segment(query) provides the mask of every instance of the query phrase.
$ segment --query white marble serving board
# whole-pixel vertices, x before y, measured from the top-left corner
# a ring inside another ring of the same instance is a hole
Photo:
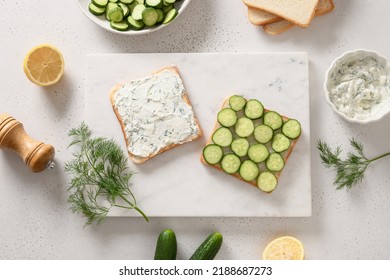
[[[87,56],[87,62],[85,104],[85,119],[96,136],[103,136],[116,139],[125,150],[125,144],[120,126],[114,114],[108,97],[110,90],[115,84],[142,77],[168,65],[177,65],[179,69],[196,115],[204,132],[204,137],[194,142],[185,144],[159,155],[143,164],[137,165],[130,161],[130,168],[137,173],[132,179],[134,193],[137,198],[139,207],[150,217],[302,217],[311,216],[311,176],[308,59],[306,53],[270,53],[184,54],[121,54],[91,55]],[[259,99],[267,109],[275,110],[286,116],[300,120],[303,132],[280,178],[278,186],[272,194],[265,193],[252,186],[222,172],[201,164],[199,159],[203,148],[214,127],[217,113],[224,99],[233,94],[240,94],[246,97]],[[138,216],[136,212],[118,209],[112,209],[109,216]]]

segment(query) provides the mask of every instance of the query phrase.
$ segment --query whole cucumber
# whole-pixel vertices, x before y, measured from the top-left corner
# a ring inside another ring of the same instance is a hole
[[[223,237],[221,233],[217,232],[213,232],[215,233],[210,234],[197,249],[191,257],[190,260],[213,260],[219,251],[221,247],[223,241]]]
[[[176,259],[177,251],[177,242],[175,233],[170,229],[164,229],[159,235],[157,242],[155,251],[154,260],[174,260]]]

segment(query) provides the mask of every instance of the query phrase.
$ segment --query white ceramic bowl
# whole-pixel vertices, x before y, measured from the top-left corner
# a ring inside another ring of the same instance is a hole
[[[381,105],[375,113],[369,115],[367,118],[361,119],[355,118],[357,117],[352,118],[348,116],[344,113],[339,111],[336,106],[331,100],[330,95],[330,90],[334,85],[331,77],[334,73],[338,71],[339,67],[344,64],[357,59],[361,59],[367,57],[372,57],[378,61],[387,71],[390,76],[390,68],[387,59],[374,51],[361,49],[346,52],[339,57],[335,59],[329,68],[326,73],[324,85],[325,96],[327,101],[334,111],[340,116],[344,119],[350,122],[356,123],[365,124],[380,120],[383,117],[390,112],[390,98],[385,99],[381,103]]]
[[[104,29],[114,33],[125,35],[137,35],[148,34],[162,29],[169,24],[162,24],[155,27],[146,27],[143,29],[138,31],[134,30],[122,31],[118,31],[110,27],[110,22],[106,19],[104,15],[102,16],[96,16],[90,13],[88,7],[92,0],[77,0],[79,6],[83,13],[92,21]],[[178,11],[178,15],[170,24],[171,24],[178,18],[192,0],[183,0],[175,3],[175,7]]]

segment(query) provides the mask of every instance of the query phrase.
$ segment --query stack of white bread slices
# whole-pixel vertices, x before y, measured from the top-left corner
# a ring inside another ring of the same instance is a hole
[[[334,8],[333,0],[242,0],[248,8],[248,17],[250,22],[255,25],[263,26],[263,28],[268,34],[275,35],[279,34],[288,30],[295,26],[304,27],[308,27],[312,21],[314,17],[323,15],[331,12]]]

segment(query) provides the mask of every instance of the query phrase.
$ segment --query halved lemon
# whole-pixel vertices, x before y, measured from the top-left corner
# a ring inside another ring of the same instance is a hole
[[[62,76],[64,72],[64,61],[63,57],[61,53],[57,48],[52,45],[48,44],[42,44],[31,49],[27,54],[24,60],[24,71],[29,80],[33,83],[40,86],[47,86],[52,85],[58,82]]]
[[[273,240],[267,245],[263,253],[263,260],[304,260],[304,249],[303,245],[300,240],[290,236],[284,236]]]

